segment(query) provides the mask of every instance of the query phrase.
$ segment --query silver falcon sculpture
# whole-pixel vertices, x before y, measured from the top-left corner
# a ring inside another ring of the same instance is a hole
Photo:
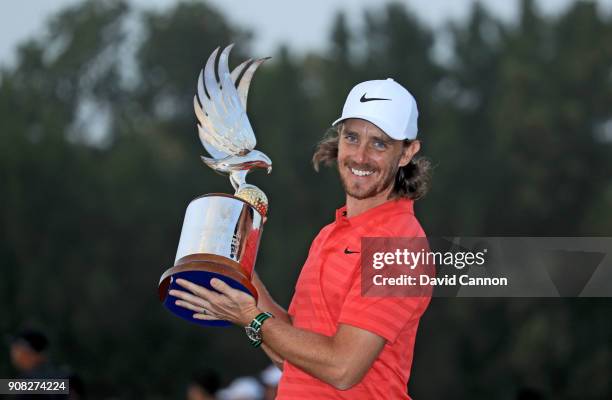
[[[246,113],[248,92],[253,75],[259,66],[269,58],[249,59],[240,64],[230,73],[228,64],[229,54],[234,44],[230,44],[220,53],[218,63],[218,81],[215,72],[215,64],[219,51],[219,47],[211,54],[199,76],[197,86],[197,93],[194,97],[194,111],[199,122],[197,126],[200,140],[211,157],[201,157],[205,164],[217,172],[229,175],[231,183],[235,190],[235,196],[247,201],[265,216],[268,208],[268,201],[263,191],[253,185],[245,183],[246,176],[252,169],[261,168],[270,173],[272,168],[272,161],[263,153],[254,149],[256,145],[256,138]]]

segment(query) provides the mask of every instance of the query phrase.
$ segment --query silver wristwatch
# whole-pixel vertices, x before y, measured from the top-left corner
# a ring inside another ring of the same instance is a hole
[[[258,315],[253,319],[249,325],[245,327],[246,334],[249,339],[251,344],[255,347],[259,347],[262,343],[262,339],[261,328],[265,320],[273,316],[270,312],[263,312]]]

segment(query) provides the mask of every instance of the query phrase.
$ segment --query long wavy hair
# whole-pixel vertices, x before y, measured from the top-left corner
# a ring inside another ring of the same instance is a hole
[[[402,197],[417,200],[425,196],[429,189],[431,177],[431,163],[427,158],[421,157],[415,157],[405,166],[399,168],[394,181],[394,186],[390,196],[392,198],[398,198]],[[322,140],[318,143],[312,159],[314,169],[318,172],[320,164],[327,166],[332,166],[337,163],[339,139],[344,123],[340,123],[327,130]],[[410,140],[404,140],[404,146],[408,146],[413,142]]]

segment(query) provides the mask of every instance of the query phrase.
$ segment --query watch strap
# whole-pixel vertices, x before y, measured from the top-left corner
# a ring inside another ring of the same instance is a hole
[[[248,335],[249,339],[251,343],[254,347],[259,347],[262,342],[261,332],[261,328],[265,320],[274,316],[268,312],[262,312],[255,317],[251,322],[247,328],[247,331],[251,331],[254,335]]]

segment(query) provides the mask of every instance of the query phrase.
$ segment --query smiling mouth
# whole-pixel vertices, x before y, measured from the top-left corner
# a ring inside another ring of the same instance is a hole
[[[368,176],[374,173],[374,171],[372,170],[363,170],[352,168],[350,168],[352,174],[357,176],[362,177]]]

